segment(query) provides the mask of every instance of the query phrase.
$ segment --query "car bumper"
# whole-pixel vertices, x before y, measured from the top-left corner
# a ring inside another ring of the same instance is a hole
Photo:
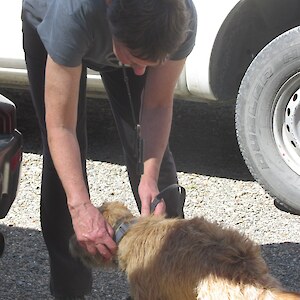
[[[22,134],[15,128],[16,122],[16,113],[14,104],[1,95],[0,100],[0,218],[4,218],[7,214],[16,196],[19,182],[19,177],[22,158]]]

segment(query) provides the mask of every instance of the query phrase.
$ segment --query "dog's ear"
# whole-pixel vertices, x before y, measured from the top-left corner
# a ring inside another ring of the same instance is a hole
[[[102,215],[107,209],[108,203],[104,202],[106,203],[104,203],[99,207],[98,208],[98,209]]]
[[[120,220],[125,221],[131,220],[134,216],[133,215],[130,211],[122,202],[115,201],[113,202],[106,202],[102,204],[99,208],[99,210],[108,223],[113,227],[117,224]]]
[[[75,235],[74,235],[70,238],[69,243],[69,250],[72,256],[81,260],[82,263],[88,268],[101,268],[105,267],[108,268],[110,267],[115,268],[117,265],[115,260],[107,261],[103,258],[101,254],[98,252],[94,255],[91,254],[79,244]]]
[[[128,210],[126,206],[121,202],[116,201],[113,201],[109,202],[105,202],[98,208],[102,215],[103,214],[107,214],[112,215],[114,213],[116,213],[116,211],[121,209],[122,210]]]

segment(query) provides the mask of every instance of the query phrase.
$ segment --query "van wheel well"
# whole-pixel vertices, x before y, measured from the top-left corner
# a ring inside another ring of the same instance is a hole
[[[256,55],[272,40],[284,32],[292,28],[300,25],[300,0],[267,0],[263,1],[259,0],[248,0],[239,2],[227,17],[220,29],[214,44],[210,62],[210,82],[213,93],[218,100],[232,100],[236,98],[241,81],[248,67]]]

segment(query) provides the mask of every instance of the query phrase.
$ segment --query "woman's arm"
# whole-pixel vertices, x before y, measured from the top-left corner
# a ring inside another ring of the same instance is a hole
[[[143,97],[143,101],[141,115],[141,124],[142,136],[144,140],[144,170],[139,187],[139,193],[142,203],[142,215],[148,215],[150,212],[150,203],[158,193],[158,189],[157,184],[161,162],[168,143],[172,120],[174,90],[178,79],[183,68],[185,60],[173,61],[170,60],[161,65],[154,67],[149,67]],[[165,208],[163,202],[157,206],[155,213],[160,214],[164,212]]]
[[[76,134],[77,115],[79,84],[82,67],[66,67],[56,63],[48,56],[46,68],[45,97],[46,121],[48,143],[53,161],[66,193],[68,205],[72,219],[74,229],[78,240],[89,252],[94,253],[98,250],[105,258],[110,259],[112,253],[116,250],[116,246],[112,239],[113,231],[96,208],[92,205],[82,171],[81,156]]]

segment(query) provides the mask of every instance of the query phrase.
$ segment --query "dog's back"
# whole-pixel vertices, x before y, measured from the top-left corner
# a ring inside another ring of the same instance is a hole
[[[190,220],[174,219],[165,219],[161,217],[152,216],[143,218],[139,218],[120,241],[117,256],[120,268],[127,273],[131,289],[131,296],[136,300],[218,300],[222,299],[247,300],[295,300],[300,299],[299,294],[284,292],[277,281],[269,274],[267,266],[261,255],[259,246],[243,235],[234,230],[223,228],[202,218],[195,218]],[[128,221],[134,218],[127,208],[121,203],[106,203],[101,207],[101,211],[108,222],[114,227],[119,220]],[[70,247],[74,256],[80,257],[87,265],[94,266],[107,265],[99,256],[89,259],[90,254],[78,247],[75,239],[71,239]]]
[[[119,261],[121,266],[126,272],[133,288],[141,295],[145,293],[144,298],[141,296],[137,299],[149,299],[146,295],[152,299],[170,299],[174,300],[197,299],[217,300],[222,299],[265,299],[299,299],[298,295],[284,294],[275,298],[275,292],[271,294],[270,289],[280,289],[279,283],[269,274],[267,266],[261,255],[259,246],[243,235],[234,230],[223,228],[202,218],[196,218],[189,220],[166,220],[155,216],[141,220],[133,226],[119,246]],[[259,296],[253,297],[255,293]],[[293,296],[297,298],[286,298]]]
[[[299,300],[300,298],[300,293],[286,292],[278,291],[274,291],[273,294],[275,300]]]
[[[268,289],[261,286],[239,284],[231,282],[230,281],[218,278],[208,278],[198,284],[197,291],[197,300],[217,300],[222,299],[227,300],[231,299],[238,300],[300,300],[300,294],[291,292],[287,292],[276,289]]]

